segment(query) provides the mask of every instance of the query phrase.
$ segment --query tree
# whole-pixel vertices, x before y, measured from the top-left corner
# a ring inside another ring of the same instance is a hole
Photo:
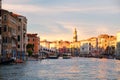
[[[33,52],[31,50],[27,50],[28,54],[28,56],[32,56]]]
[[[34,44],[29,44],[25,47],[27,48],[28,56],[32,56],[32,55],[34,51]]]

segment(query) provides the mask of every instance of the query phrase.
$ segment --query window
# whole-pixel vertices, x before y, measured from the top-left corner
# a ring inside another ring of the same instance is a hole
[[[0,11],[0,17],[1,15],[1,9]]]
[[[18,26],[18,31],[20,31],[20,26]]]
[[[18,41],[20,41],[20,35],[18,35]]]
[[[3,43],[5,43],[5,40],[3,36],[2,39]]]
[[[7,43],[8,42],[7,39],[8,41],[7,37],[3,37],[2,39],[3,43]]]
[[[12,28],[10,27],[8,27],[8,32],[12,32]]]
[[[23,36],[24,38],[26,35],[26,33],[24,33]]]
[[[89,50],[91,50],[91,47],[89,47]]]
[[[1,33],[1,26],[0,28],[0,35]]]
[[[4,16],[3,20],[6,21],[7,19],[7,15],[4,15]]]
[[[107,46],[107,44],[104,45]]]
[[[19,19],[19,22],[21,22],[21,19]]]
[[[84,50],[84,48],[81,49]]]
[[[91,43],[88,44],[91,45]]]
[[[4,32],[8,31],[7,30],[7,26],[5,24],[4,26]]]
[[[7,40],[8,43],[12,43],[10,42],[12,41],[10,37],[8,37]]]
[[[18,48],[20,48],[20,45],[18,45]]]
[[[7,36],[5,39],[5,43],[9,42],[7,40]]]

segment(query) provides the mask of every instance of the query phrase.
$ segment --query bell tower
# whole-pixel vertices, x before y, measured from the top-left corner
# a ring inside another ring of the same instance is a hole
[[[73,42],[77,42],[77,31],[75,27],[73,35]]]

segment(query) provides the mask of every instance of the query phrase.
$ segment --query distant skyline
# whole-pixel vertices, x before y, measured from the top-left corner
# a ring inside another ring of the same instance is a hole
[[[74,28],[76,28],[78,33],[78,40],[86,39],[91,37],[94,36],[96,37],[101,34],[105,34],[116,35],[117,32],[120,31],[120,0],[3,0],[2,3],[2,8],[27,17],[28,21],[28,26],[27,24],[28,29],[28,33],[38,33],[41,39],[42,40],[46,39],[50,41],[57,40],[65,40],[72,41],[73,39],[73,34]]]

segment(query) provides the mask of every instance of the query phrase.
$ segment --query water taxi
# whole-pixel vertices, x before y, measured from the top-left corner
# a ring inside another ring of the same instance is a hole
[[[63,55],[63,59],[70,59],[72,57],[71,54],[72,53],[64,53]]]
[[[47,58],[50,59],[58,59],[59,55],[55,53],[50,53]]]

